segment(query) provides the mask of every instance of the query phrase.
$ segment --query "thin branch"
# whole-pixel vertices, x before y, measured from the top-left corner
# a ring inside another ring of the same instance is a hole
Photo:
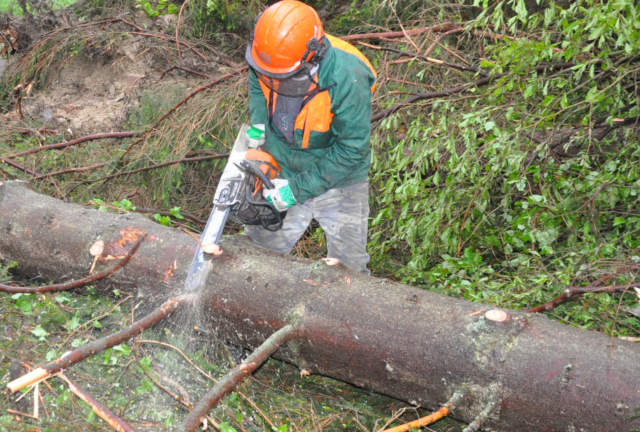
[[[4,163],[17,169],[34,176],[40,175],[36,172],[23,166],[1,156],[0,157],[0,162]]]
[[[387,47],[379,47],[361,42],[357,43],[372,49],[388,51],[400,54],[400,55],[415,58],[417,58],[430,63],[446,66],[455,69],[474,72],[475,73],[479,72],[479,70],[472,66],[468,66],[455,63],[452,63],[436,59],[419,54],[415,54],[393,48]],[[482,73],[481,74],[486,76],[486,74]]]
[[[61,284],[56,284],[38,287],[20,287],[0,284],[0,291],[11,293],[37,293],[66,291],[86,285],[109,277],[121,269],[130,261],[142,242],[147,237],[145,232],[136,242],[126,256],[110,269],[102,271],[88,277],[82,279]]]
[[[127,341],[151,327],[166,318],[177,310],[194,301],[194,296],[182,296],[177,298],[172,298],[168,300],[160,307],[140,320],[130,325],[118,332],[100,339],[91,342],[63,355],[58,359],[34,370],[26,375],[8,383],[7,387],[13,393],[29,385],[47,378],[69,367],[94,355]]]
[[[163,35],[151,32],[147,32],[143,31],[144,32],[129,32],[129,34],[144,36],[149,37],[153,37],[162,40],[167,40],[178,43],[182,44],[188,48],[202,59],[205,63],[209,62],[206,56],[192,46],[191,44],[184,41],[177,41],[173,36]]]
[[[640,288],[640,283],[633,284],[612,286],[604,286],[598,287],[588,286],[584,287],[576,286],[572,286],[566,289],[563,294],[557,297],[551,301],[530,309],[525,310],[525,312],[532,313],[537,313],[550,311],[559,305],[570,301],[581,295],[593,293],[610,293],[625,292],[631,288]]]
[[[136,432],[134,428],[129,425],[106,406],[99,402],[88,393],[80,388],[64,374],[61,372],[57,375],[67,383],[72,393],[91,406],[94,413],[101,418],[117,431],[120,432]]]
[[[432,43],[427,49],[424,54],[424,56],[429,56],[429,55],[432,51],[443,39],[452,34],[456,34],[460,33],[464,31],[464,28],[455,28],[451,30],[450,30],[439,35]]]
[[[121,172],[109,175],[98,179],[92,180],[84,180],[85,183],[91,183],[95,182],[108,180],[116,177],[134,174],[147,171],[161,168],[181,163],[194,162],[204,161],[209,160],[215,159],[228,158],[230,154],[215,154],[213,155],[203,156],[199,157],[187,158],[167,162],[151,166],[128,171]]]
[[[373,116],[371,121],[374,122],[384,119],[405,106],[422,100],[431,99],[448,96],[454,94],[460,93],[473,87],[482,87],[502,77],[509,75],[509,73],[501,73],[476,80],[472,83],[464,84],[451,88],[439,91],[422,93],[418,93],[402,102],[398,103],[387,109]],[[542,72],[548,69],[561,70],[575,66],[575,63],[564,63],[560,64],[554,64],[540,65],[534,68],[535,71]]]
[[[447,416],[454,409],[456,405],[460,403],[462,399],[462,395],[458,393],[455,393],[451,400],[434,413],[403,425],[384,430],[383,432],[407,432],[413,429],[417,429],[431,424]]]
[[[159,81],[168,73],[173,70],[178,69],[196,75],[210,79],[211,79],[211,76],[200,72],[196,71],[180,66],[175,66],[175,65],[170,67],[170,68],[163,72],[158,80]]]
[[[160,210],[151,208],[136,207],[133,211],[138,213],[149,214],[159,214],[163,216],[173,216],[173,214],[169,211]],[[185,212],[181,210],[179,214],[184,217],[185,220],[188,220],[195,224],[203,226],[206,225],[206,220],[199,218],[195,215],[189,212]]]
[[[465,428],[462,432],[476,432],[479,430],[486,419],[491,413],[495,407],[495,402],[489,402],[485,407],[481,413],[477,416],[471,424]]]
[[[97,140],[107,138],[126,138],[135,136],[136,132],[126,131],[128,132],[119,132],[103,133],[85,136],[71,141],[47,145],[39,147],[36,147],[26,151],[5,156],[6,159],[12,159],[47,150],[65,148],[88,141]]]
[[[64,174],[76,172],[82,172],[101,168],[107,165],[107,163],[99,163],[88,166],[77,168],[72,168],[54,172],[50,173],[41,174],[37,176],[32,178],[31,180],[39,180],[44,178],[51,177]]]
[[[387,38],[402,38],[402,37],[418,35],[424,33],[430,32],[439,33],[446,32],[455,28],[458,28],[466,23],[460,23],[456,24],[449,22],[440,24],[403,31],[392,32],[357,34],[352,35],[342,36],[339,38],[345,41],[351,41],[364,39]]]
[[[298,336],[299,332],[299,327],[290,324],[279,330],[271,336],[246,359],[218,381],[196,405],[183,422],[179,428],[175,429],[175,432],[193,432],[198,428],[204,418],[215,405],[230,391],[272,355],[281,345]]]
[[[182,58],[180,50],[179,35],[179,30],[183,11],[189,0],[185,0],[180,8],[177,20],[177,23],[175,31],[175,38],[178,56],[179,61],[181,66],[183,63]]]

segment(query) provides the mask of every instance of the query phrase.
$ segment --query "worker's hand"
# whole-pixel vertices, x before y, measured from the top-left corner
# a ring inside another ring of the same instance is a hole
[[[292,193],[288,180],[282,179],[274,179],[272,181],[274,188],[270,190],[263,186],[263,194],[266,200],[276,208],[280,212],[285,211],[297,203]]]

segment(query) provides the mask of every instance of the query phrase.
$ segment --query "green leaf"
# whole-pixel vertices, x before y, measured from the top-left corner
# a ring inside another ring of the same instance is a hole
[[[48,337],[49,333],[44,330],[40,325],[38,325],[30,332],[34,335],[41,341],[44,341],[47,335]]]
[[[590,89],[585,98],[585,99],[589,100],[592,99],[598,94],[599,90],[596,85]]]
[[[65,326],[68,331],[72,331],[79,327],[79,323],[80,325],[79,319],[77,316],[73,316],[66,324]]]
[[[54,350],[49,350],[46,355],[46,360],[47,362],[51,362],[52,361],[58,357],[56,351]]]
[[[184,216],[183,216],[179,213],[181,209],[181,207],[175,207],[170,210],[170,214],[176,218],[179,219],[184,219]]]

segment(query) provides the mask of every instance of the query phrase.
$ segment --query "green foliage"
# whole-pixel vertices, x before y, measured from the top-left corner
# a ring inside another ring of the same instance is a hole
[[[468,92],[462,98],[439,99],[408,120],[398,113],[385,120],[375,135],[372,182],[376,195],[369,245],[374,266],[380,272],[392,272],[403,281],[472,300],[520,308],[530,307],[557,296],[570,284],[586,284],[629,263],[640,261],[640,171],[640,147],[636,129],[616,128],[620,118],[634,118],[640,114],[632,83],[638,79],[638,67],[633,58],[640,48],[639,8],[628,2],[578,1],[564,9],[551,3],[538,14],[529,14],[522,0],[498,3],[492,7],[476,2],[485,9],[469,28],[507,29],[519,38],[505,39],[487,47],[481,67],[489,74],[508,73],[489,86]],[[637,334],[640,322],[635,316],[619,314],[617,328],[613,323],[619,297],[602,295],[558,308],[558,313],[566,322],[621,334]],[[572,63],[552,72],[534,71],[536,65]],[[614,280],[621,284],[635,280],[633,274],[625,271]],[[398,140],[393,135],[399,128],[406,128],[406,138]],[[607,124],[613,128],[603,137],[598,135]]]
[[[91,204],[100,211],[108,211],[109,208],[115,209],[119,213],[129,213],[135,211],[136,207],[129,200],[125,199],[118,201],[114,201],[110,206],[106,204],[103,200],[97,198],[91,199]]]
[[[155,220],[162,225],[167,226],[171,226],[171,218],[168,216],[163,216],[157,213],[153,215],[154,220]]]
[[[148,17],[152,18],[156,17],[160,15],[171,14],[178,14],[180,8],[169,0],[159,0],[156,5],[152,4],[149,0],[139,0],[135,6],[135,8],[140,8],[146,13]]]
[[[5,266],[0,265],[0,283],[6,282],[6,281],[10,280],[9,270],[13,268],[17,268],[18,267],[18,263],[14,261],[11,261]]]
[[[0,13],[8,13],[13,15],[20,16],[24,14],[24,12],[20,6],[17,0],[0,0]],[[70,6],[76,2],[76,0],[53,0],[50,2],[51,8],[55,10],[65,8]],[[32,12],[32,9],[28,2],[26,2],[26,6],[28,11]]]

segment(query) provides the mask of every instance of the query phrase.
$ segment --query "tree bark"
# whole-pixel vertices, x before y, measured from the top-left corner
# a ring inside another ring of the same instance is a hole
[[[505,309],[506,314],[484,314],[489,307],[460,300],[315,262],[261,249],[243,236],[231,236],[222,240],[223,255],[214,258],[211,272],[195,306],[176,321],[216,330],[221,338],[250,349],[260,346],[269,336],[289,323],[294,311],[305,311],[300,336],[282,347],[275,355],[312,373],[325,375],[435,410],[458,392],[464,395],[453,415],[469,424],[488,406],[496,404],[481,425],[487,431],[574,431],[627,432],[640,426],[640,373],[640,345],[559,324],[543,316]],[[107,280],[97,281],[96,288],[106,291],[115,288],[144,297],[149,308],[181,293],[196,244],[187,234],[154,223],[138,214],[116,215],[69,204],[33,192],[25,182],[6,182],[0,186],[0,261],[19,261],[18,272],[24,276],[61,282],[85,276],[93,261],[88,248],[100,238],[107,244],[98,266],[110,257],[123,256],[131,246],[130,232],[146,231],[149,235],[129,264]]]

